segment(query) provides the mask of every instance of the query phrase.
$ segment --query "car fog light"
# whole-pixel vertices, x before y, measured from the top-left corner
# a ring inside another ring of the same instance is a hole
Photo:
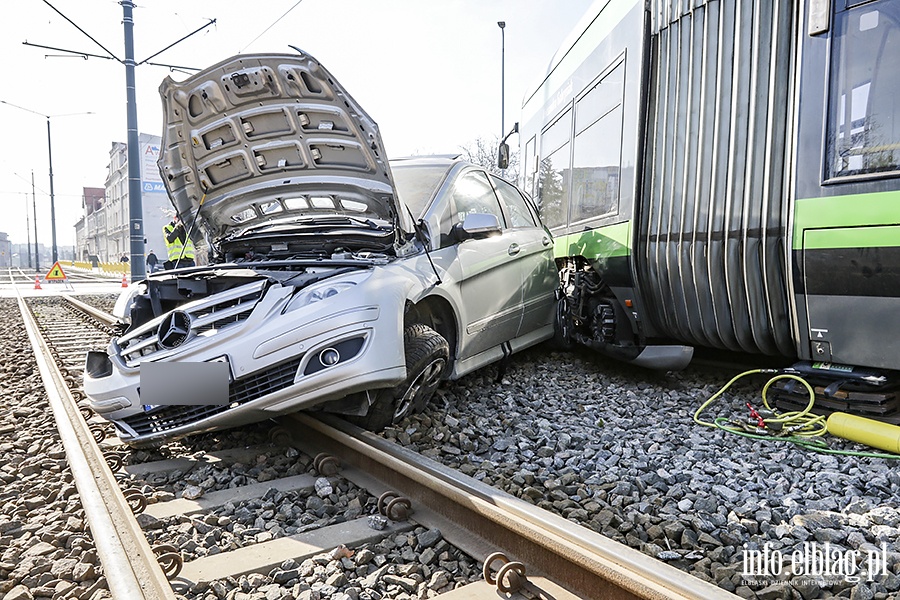
[[[320,352],[319,357],[320,362],[325,366],[332,366],[336,364],[340,361],[340,353],[336,349],[332,348],[326,348]]]

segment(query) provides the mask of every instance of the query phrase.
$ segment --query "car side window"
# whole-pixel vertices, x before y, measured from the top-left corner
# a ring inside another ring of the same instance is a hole
[[[506,228],[506,223],[499,202],[493,189],[484,172],[480,171],[470,171],[457,180],[452,194],[453,208],[453,218],[454,224],[462,224],[468,214],[478,213],[491,214],[497,217],[501,227]]]
[[[526,203],[525,199],[522,195],[514,186],[503,180],[492,176],[491,180],[495,185],[509,220],[509,226],[513,228],[536,227],[536,223],[534,218]]]

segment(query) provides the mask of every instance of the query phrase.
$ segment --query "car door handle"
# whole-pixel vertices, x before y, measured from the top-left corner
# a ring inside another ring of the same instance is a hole
[[[514,243],[509,246],[508,251],[509,256],[513,256],[519,253],[520,251],[520,247],[518,244]]]
[[[546,237],[542,237],[542,245],[545,247],[549,246],[551,243],[551,242],[550,238]]]

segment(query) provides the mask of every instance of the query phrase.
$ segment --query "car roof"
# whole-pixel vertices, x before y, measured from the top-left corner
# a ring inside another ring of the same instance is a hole
[[[467,162],[463,159],[461,154],[449,154],[445,155],[421,155],[404,157],[392,158],[389,161],[391,165],[403,167],[404,166],[443,166],[448,167],[458,162]]]

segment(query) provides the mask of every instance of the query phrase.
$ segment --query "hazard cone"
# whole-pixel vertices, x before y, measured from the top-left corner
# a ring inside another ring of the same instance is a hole
[[[36,275],[35,277],[34,288],[35,290],[39,290],[42,289],[40,283],[39,278],[40,277]]]
[[[121,285],[122,288],[127,288],[128,286],[127,278],[125,274],[123,274]]]

